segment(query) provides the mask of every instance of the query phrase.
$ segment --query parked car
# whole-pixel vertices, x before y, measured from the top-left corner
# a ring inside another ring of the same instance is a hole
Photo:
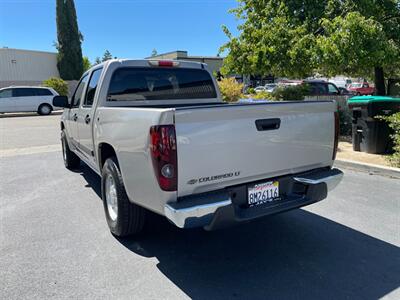
[[[352,93],[345,88],[341,87],[338,87],[339,90],[341,95],[352,95]]]
[[[332,95],[340,95],[341,93],[338,87],[333,83],[322,80],[306,80],[302,82],[304,83],[302,84],[307,84],[309,87],[309,95],[313,96]]]
[[[257,86],[254,90],[256,93],[265,92],[266,90],[264,86]]]
[[[41,115],[47,115],[51,113],[55,108],[52,103],[54,96],[59,95],[56,91],[51,88],[46,87],[18,86],[13,86],[0,89],[0,113],[13,112],[36,112]]]
[[[348,89],[352,94],[357,95],[373,95],[375,91],[375,88],[370,86],[367,82],[363,82],[365,83],[352,83],[348,88]]]
[[[272,93],[278,85],[274,83],[269,83],[265,85],[265,91],[270,92],[268,93]]]
[[[82,77],[70,102],[65,96],[54,97],[54,105],[65,107],[60,124],[64,164],[68,168],[78,168],[81,159],[101,177],[101,191],[107,223],[112,233],[120,237],[140,232],[148,210],[164,216],[180,228],[203,227],[208,230],[297,208],[322,200],[341,180],[342,172],[332,167],[337,150],[339,130],[337,109],[334,101],[240,103],[230,104],[223,102],[215,80],[205,64],[181,61],[131,60],[110,60],[89,69]]]
[[[340,77],[335,77],[328,80],[330,82],[336,85],[339,89],[342,88],[347,88],[352,82],[353,81],[349,78],[338,76]]]

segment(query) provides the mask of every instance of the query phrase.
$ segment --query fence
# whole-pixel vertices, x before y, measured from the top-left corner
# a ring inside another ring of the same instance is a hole
[[[71,80],[73,81],[67,81],[68,87],[68,96],[71,97],[72,97],[73,94],[77,86],[79,81]]]
[[[306,96],[305,100],[307,101],[326,100],[335,100],[338,104],[339,110],[348,109],[347,102],[349,98],[354,97],[351,95],[333,95],[331,96]]]

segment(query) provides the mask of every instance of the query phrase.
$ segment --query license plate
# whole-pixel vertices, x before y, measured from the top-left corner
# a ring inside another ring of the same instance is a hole
[[[255,186],[248,188],[248,202],[249,206],[253,206],[270,202],[274,201],[279,199],[279,182],[277,181],[270,181],[272,182],[268,182],[257,184]]]

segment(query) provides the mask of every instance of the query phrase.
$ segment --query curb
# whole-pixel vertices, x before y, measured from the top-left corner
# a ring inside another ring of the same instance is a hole
[[[393,178],[400,179],[400,168],[388,167],[377,165],[365,163],[362,163],[350,160],[340,159],[342,160],[336,160],[334,164],[337,168],[338,167],[359,171],[366,172],[371,174],[384,176]]]
[[[42,116],[35,112],[23,112],[21,113],[4,113],[0,114],[0,119],[2,118],[6,118],[23,117],[46,117],[46,116]],[[57,115],[61,115],[63,112],[63,110],[58,110],[54,111],[51,111],[53,112],[49,115],[46,115],[48,116]]]

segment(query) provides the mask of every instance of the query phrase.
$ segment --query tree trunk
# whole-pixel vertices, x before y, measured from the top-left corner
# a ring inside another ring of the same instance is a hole
[[[376,95],[384,96],[386,95],[385,80],[384,75],[384,71],[382,67],[375,67],[374,71],[375,73],[375,80],[374,78],[375,86],[375,91]]]

